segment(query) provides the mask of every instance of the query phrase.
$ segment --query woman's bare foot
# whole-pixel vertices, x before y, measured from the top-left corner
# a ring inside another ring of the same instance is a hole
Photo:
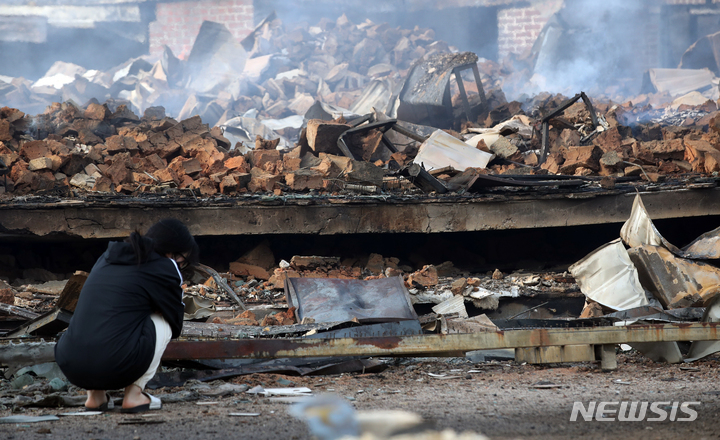
[[[85,403],[85,408],[98,408],[103,404],[107,402],[106,391],[104,390],[87,390],[87,399]]]
[[[123,401],[122,408],[128,409],[142,405],[149,404],[150,400],[147,396],[142,393],[142,389],[138,386],[133,384],[125,388]]]

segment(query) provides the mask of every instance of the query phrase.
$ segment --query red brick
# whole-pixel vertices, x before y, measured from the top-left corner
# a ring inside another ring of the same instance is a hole
[[[14,305],[15,297],[14,291],[10,288],[5,288],[7,289],[0,289],[0,303]]]
[[[51,171],[48,170],[36,172],[31,185],[31,191],[39,191],[52,189],[55,185],[55,179],[54,175]]]
[[[657,159],[669,160],[667,159],[683,160],[685,153],[685,146],[682,139],[674,139],[666,141],[657,141],[654,148],[652,150],[653,156]]]
[[[289,155],[285,155],[283,158],[283,170],[286,172],[295,171],[299,169],[302,161],[300,158],[292,157],[287,156]]]
[[[133,171],[127,167],[127,161],[121,160],[117,160],[106,170],[104,174],[112,181],[113,185],[120,185],[125,183],[129,183],[133,182]]]
[[[285,174],[285,180],[290,189],[296,191],[302,191],[312,189],[319,190],[323,188],[323,176],[321,172],[310,169],[299,169],[299,170],[291,172]]]
[[[229,194],[237,192],[238,188],[238,182],[236,178],[232,175],[226,175],[222,180],[219,185],[219,189],[222,194]]]
[[[180,178],[175,171],[170,168],[164,168],[157,171],[153,174],[161,183],[170,182],[175,182],[175,184],[180,184]]]
[[[223,171],[215,173],[212,174],[207,177],[209,177],[211,181],[217,185],[219,185],[227,174],[229,170],[223,170]]]
[[[28,163],[25,161],[20,159],[15,162],[12,166],[10,172],[10,176],[11,180],[17,184],[19,181],[29,179],[22,177],[27,173],[33,174],[28,171]]]
[[[270,163],[274,163],[281,159],[281,155],[280,151],[276,150],[256,150],[252,152],[252,163],[253,167],[262,168],[265,164]]]
[[[438,282],[438,277],[437,270],[433,265],[423,266],[423,269],[412,274],[408,278],[408,282],[411,286],[423,288],[427,288],[435,286]]]
[[[251,276],[256,279],[265,280],[269,280],[270,274],[262,267],[244,263],[238,262],[231,262],[229,266],[229,271],[237,276],[243,277],[247,277]]]
[[[88,119],[97,120],[104,120],[109,119],[112,114],[108,108],[106,104],[102,104],[90,103],[84,113],[84,117]]]
[[[165,159],[171,159],[175,157],[180,154],[181,150],[181,145],[174,141],[168,141],[168,142],[158,147],[155,152],[160,158]]]
[[[9,121],[0,119],[0,141],[4,141],[6,142],[12,140],[14,131]]]
[[[603,153],[599,147],[592,145],[593,146],[573,147],[568,148],[565,154],[565,161],[560,168],[561,173],[570,175],[574,174],[576,169],[581,167],[590,169],[595,171],[599,171],[599,160]]]
[[[105,141],[106,150],[108,154],[116,154],[122,152],[137,152],[139,148],[137,141],[133,137],[127,136],[115,135],[107,138]]]
[[[237,180],[238,184],[238,190],[245,188],[247,188],[248,185],[251,180],[252,176],[250,173],[244,173],[232,172],[231,175]]]
[[[188,175],[193,177],[200,173],[202,169],[200,162],[195,158],[185,158],[180,156],[172,160],[168,166],[174,170],[179,176]]]
[[[19,155],[9,150],[6,152],[0,152],[0,160],[2,160],[5,165],[10,168],[20,157]]]
[[[51,154],[51,150],[48,147],[46,142],[42,140],[37,140],[35,141],[25,142],[22,146],[20,150],[20,155],[29,161],[38,158],[48,156]]]
[[[145,158],[146,165],[145,166],[150,169],[144,170],[151,173],[159,169],[165,168],[167,165],[167,161],[163,160],[156,154],[151,154]]]
[[[228,159],[224,162],[224,166],[230,170],[239,172],[244,173],[250,173],[250,166],[243,156],[235,156]]]
[[[178,187],[183,189],[186,188],[190,188],[195,182],[195,180],[191,177],[186,175],[182,175],[184,176],[179,177],[179,182]]]
[[[374,275],[378,275],[384,272],[384,260],[382,255],[373,253],[369,257],[368,262],[366,265],[365,269],[372,273]]]
[[[264,174],[258,173],[257,175],[253,175],[250,181],[247,186],[249,190],[253,192],[262,191],[272,191],[278,183],[282,182],[282,176],[270,174]]]
[[[213,195],[217,193],[217,190],[215,185],[209,178],[205,177],[201,177],[195,181],[189,187],[195,190],[198,190],[203,197],[208,197]]]
[[[52,170],[53,166],[53,160],[49,157],[40,157],[30,161],[27,168],[31,171],[36,171],[41,170],[48,169]]]

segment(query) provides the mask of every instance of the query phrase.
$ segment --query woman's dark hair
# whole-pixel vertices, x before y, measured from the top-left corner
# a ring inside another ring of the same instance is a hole
[[[187,227],[179,220],[170,218],[161,220],[150,227],[143,237],[138,231],[134,232],[126,239],[132,246],[139,263],[147,261],[151,252],[155,252],[161,255],[172,254],[182,254],[188,256],[184,259],[190,264],[196,264],[199,260],[199,249],[194,238],[190,233]]]

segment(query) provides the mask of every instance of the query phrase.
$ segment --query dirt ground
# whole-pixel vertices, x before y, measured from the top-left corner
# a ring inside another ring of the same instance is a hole
[[[438,429],[479,432],[493,439],[549,438],[556,439],[601,439],[615,437],[654,439],[699,439],[720,437],[720,422],[716,417],[720,410],[719,357],[714,357],[691,364],[673,365],[654,363],[635,353],[618,355],[618,370],[603,373],[595,362],[542,366],[496,361],[473,363],[463,358],[434,359],[426,358],[386,360],[392,365],[382,373],[305,377],[258,374],[233,378],[232,383],[270,387],[305,386],[317,393],[334,393],[345,398],[359,410],[385,409],[416,412]],[[288,404],[269,402],[267,398],[244,393],[217,399],[165,404],[162,410],[141,417],[112,412],[94,416],[62,417],[56,421],[27,424],[0,424],[0,438],[11,439],[80,438],[85,439],[219,439],[238,438],[261,439],[306,439],[311,437],[304,423],[288,415]],[[699,413],[696,421],[635,422],[570,420],[573,404],[576,400],[586,405],[592,401],[630,401],[669,402],[660,406],[669,409],[673,402],[701,402],[692,407]],[[77,411],[77,408],[30,408],[17,412],[3,410],[0,416],[55,414]],[[261,413],[254,417],[232,417],[229,413]],[[181,390],[164,388],[153,393],[158,396]],[[428,374],[447,375],[442,379]]]

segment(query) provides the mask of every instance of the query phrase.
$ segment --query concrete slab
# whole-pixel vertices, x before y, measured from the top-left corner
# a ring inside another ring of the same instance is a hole
[[[185,222],[195,236],[282,234],[318,234],[323,235],[373,233],[434,233],[523,229],[621,223],[629,217],[635,195],[634,189],[626,192],[611,190],[595,192],[513,196],[494,194],[471,196],[448,196],[428,197],[383,195],[379,196],[276,196],[217,199],[174,199],[160,196],[144,199],[136,198],[98,197],[82,200],[37,200],[12,201],[0,204],[0,235],[44,236],[57,234],[85,238],[112,238],[125,237],[136,228],[143,230],[158,220],[167,217],[175,217]],[[720,188],[683,189],[641,192],[644,203],[652,220],[720,215]]]

